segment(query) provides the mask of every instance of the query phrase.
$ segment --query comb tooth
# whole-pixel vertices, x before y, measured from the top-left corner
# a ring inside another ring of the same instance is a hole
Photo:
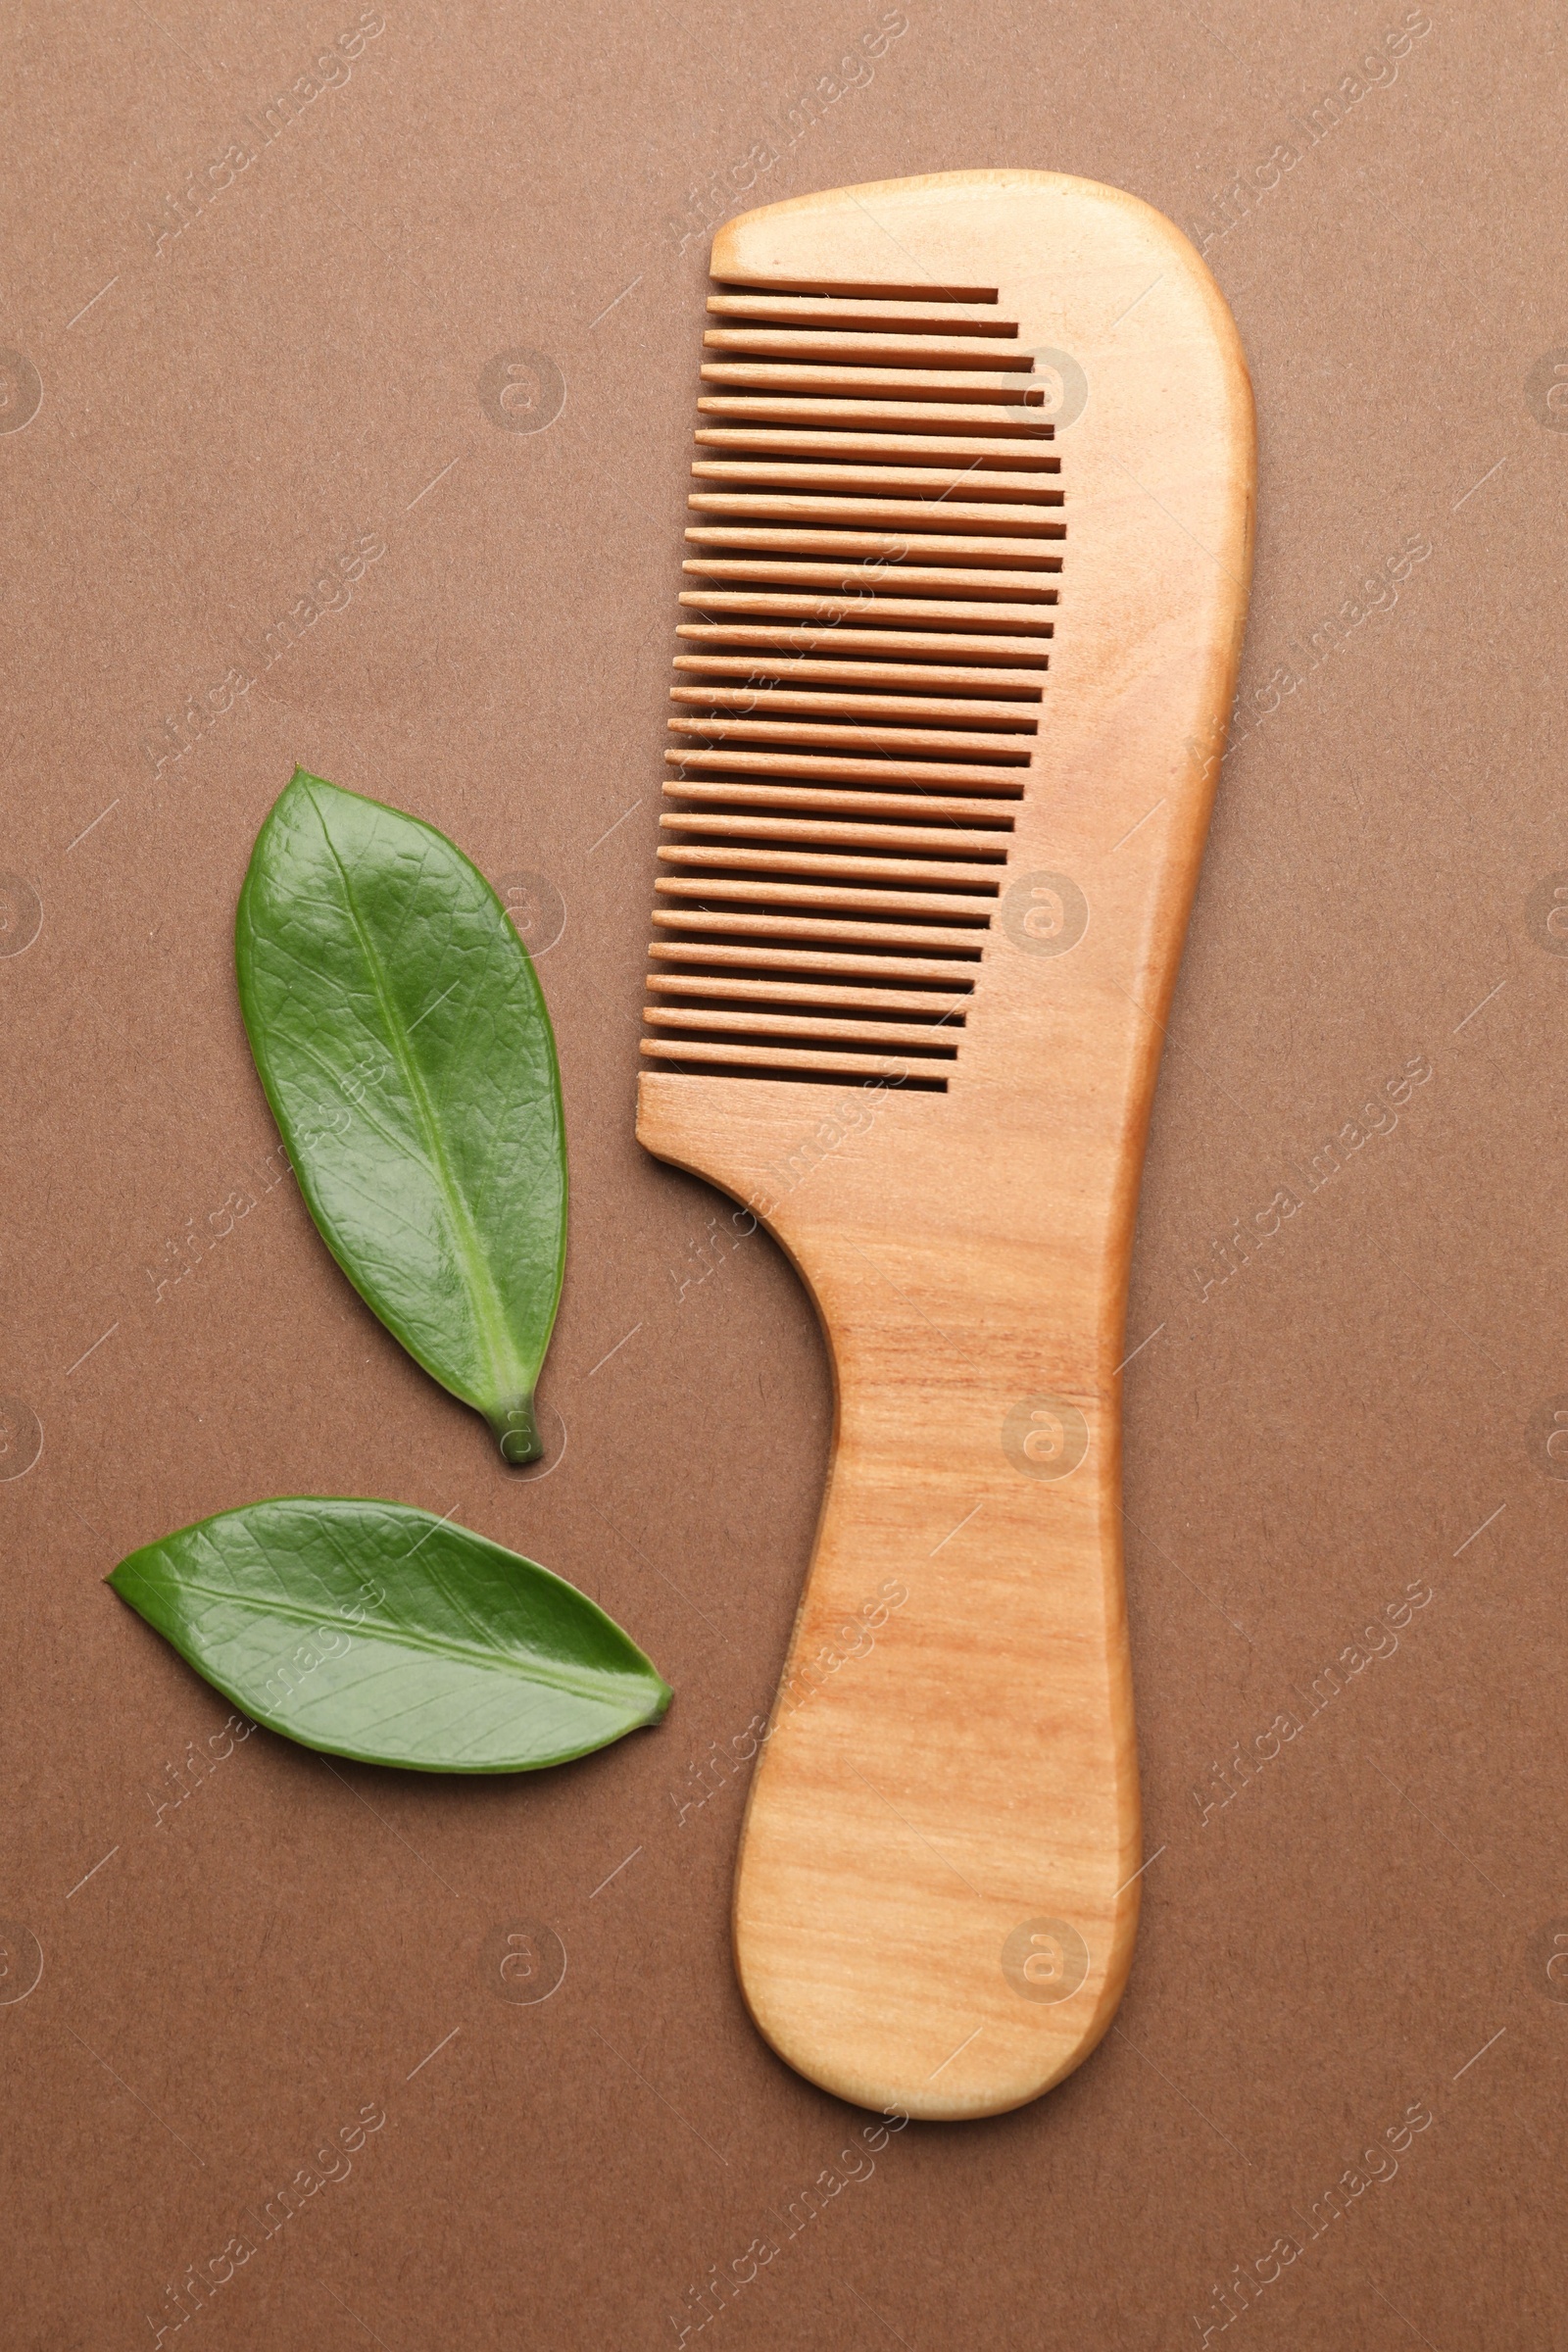
[[[927,694],[990,696],[1009,695],[1032,731],[1038,723],[1038,712],[1024,707],[1042,702],[1044,679],[1006,671],[899,662],[878,663],[838,661],[816,661],[802,653],[777,663],[759,662],[751,657],[684,652],[674,658],[675,670],[720,676],[744,676],[760,690],[773,678],[805,679],[814,683],[897,687],[901,707],[906,697]],[[676,632],[685,639],[703,635],[701,628],[686,624]],[[932,707],[928,704],[910,702],[911,716]],[[1046,657],[1038,652],[1034,657],[1044,668]],[[760,632],[770,644],[772,632]]]
[[[982,859],[1006,860],[1006,833],[897,823],[893,825],[833,820],[797,815],[769,817],[696,810],[661,816],[661,828],[701,836],[704,840],[785,841],[831,846],[857,844],[913,854],[926,851],[952,858],[968,852]]]
[[[913,1057],[906,1046],[894,1054],[870,1054],[849,1044],[823,1053],[823,1040],[814,1036],[811,1045],[769,1047],[765,1045],[733,1045],[713,1037],[644,1037],[641,1050],[650,1056],[686,1063],[737,1063],[757,1077],[777,1077],[785,1072],[829,1070],[845,1077],[895,1077],[904,1081]],[[935,1066],[930,1075],[940,1075],[944,1064],[957,1059],[956,1047],[942,1047],[926,1056]]]
[[[978,523],[982,529],[1027,534],[1045,519],[1040,510],[1061,507],[1064,495],[1052,478],[1013,471],[982,470],[977,466],[881,466],[849,461],[821,465],[783,458],[697,460],[690,470],[698,483],[721,485],[690,493],[690,508],[714,514],[741,513],[754,516],[853,518],[862,498],[879,517],[909,520],[915,527],[930,531]]]
[[[732,274],[723,282],[723,293],[741,289],[773,295],[784,294],[808,296],[814,301],[824,298],[852,298],[922,305],[936,303],[988,307],[996,318],[1000,295],[998,288],[979,286],[947,286],[857,280],[794,279],[756,271]]]
[[[1054,585],[1037,575],[1058,571],[1061,559],[1047,554],[1033,558],[1039,571],[903,563],[903,551],[908,543],[892,534],[760,534],[782,548],[817,537],[831,551],[836,543],[845,556],[893,560],[878,575],[878,584],[887,594],[919,596],[946,589],[952,597],[967,593],[1005,600],[1056,602]],[[682,568],[686,573],[708,578],[801,584],[842,591],[853,584],[844,563],[818,563],[803,559],[787,560],[702,557],[685,559]]]
[[[710,394],[698,399],[702,415],[797,425],[843,426],[861,436],[881,426],[902,436],[957,431],[969,437],[992,435],[1012,440],[1054,438],[1054,426],[1050,420],[1025,415],[1016,378],[1000,397],[1012,404],[1005,412],[976,402],[943,401],[934,392],[929,399],[873,399],[867,386],[858,399],[806,398],[782,390],[769,394]],[[906,393],[912,389],[907,379],[899,379]],[[1016,462],[1009,452],[1006,463]]]
[[[1034,367],[1031,352],[1003,353],[992,343],[957,336],[910,331],[903,333],[776,329],[761,325],[710,328],[703,337],[706,350],[747,355],[769,362],[815,363],[833,373],[832,390],[842,389],[842,368],[849,362],[866,369],[877,384],[887,381],[887,370],[907,368],[931,374],[946,386],[958,371],[983,370],[993,374],[1028,374]]]
[[[994,793],[1000,780],[997,768],[988,765],[931,760],[902,760],[865,756],[848,758],[822,754],[787,752],[711,751],[684,749],[664,753],[665,762],[698,772],[731,769],[748,774],[832,778],[850,782],[862,780],[873,783],[897,779],[921,784],[978,784]],[[911,810],[919,804],[911,800]]]
[[[760,684],[742,688],[675,686],[668,691],[673,702],[749,714],[759,711],[818,712],[908,721],[941,718],[962,719],[966,728],[987,728],[1034,734],[1038,725],[1038,715],[1003,702],[928,699],[911,709],[906,697],[859,694],[850,691],[812,693]]]
[[[713,743],[819,743],[832,751],[893,751],[954,755],[976,753],[979,761],[1001,766],[1030,765],[1031,740],[1014,734],[973,734],[963,727],[860,727],[836,717],[790,717],[787,712],[748,718],[735,712],[714,712],[709,717],[679,717],[665,721],[671,734],[702,737]],[[680,753],[665,753],[665,762],[671,762]]]
[[[852,1051],[833,1053],[805,1047],[773,1049],[686,1040],[644,1039],[641,1046],[642,1054],[689,1063],[710,1063],[745,1066],[766,1076],[789,1070],[907,1079],[907,1049],[902,1057]]]
[[[743,518],[738,522],[719,519],[688,527],[687,537],[724,529],[732,539],[739,530],[763,525],[808,532],[826,525],[849,530],[905,526],[898,536],[920,541],[950,532],[960,538],[997,538],[1009,543],[1007,552],[1017,554],[1013,541],[1037,537],[1064,538],[1066,528],[1058,515],[1042,510],[1063,503],[1059,490],[1045,487],[1031,503],[954,500],[945,493],[934,499],[902,499],[885,496],[850,497],[836,484],[813,495],[792,495],[787,483],[771,492],[693,492],[688,507],[707,516]],[[931,552],[943,561],[953,551],[936,545]],[[874,474],[858,477],[874,483]]]
[[[859,818],[885,815],[928,825],[937,819],[956,819],[970,827],[984,823],[1007,832],[1013,828],[1020,792],[1010,801],[995,797],[825,788],[767,781],[706,778],[666,780],[662,788],[664,798],[699,804],[687,813],[694,822],[707,808],[747,808],[785,809],[805,815],[819,811],[842,811]]]
[[[844,653],[872,652],[885,664],[890,655],[922,661],[924,675],[941,675],[947,683],[962,683],[962,673],[956,664],[966,659],[993,663],[1011,662],[1036,672],[1046,666],[1050,657],[1040,644],[1020,645],[1013,637],[1000,634],[967,636],[933,630],[846,629],[831,617],[818,627],[758,622],[682,622],[676,635],[711,646],[744,646],[765,651],[819,653],[827,646]],[[715,601],[683,595],[682,604],[699,605]],[[995,670],[977,672],[990,686],[998,682]],[[937,656],[941,666],[934,669],[926,658]],[[886,678],[888,670],[879,666],[875,674]],[[909,615],[906,608],[899,616],[906,623]],[[1038,634],[1052,634],[1049,625]],[[916,673],[910,672],[912,692]]]
[[[912,854],[909,858],[843,854],[806,839],[797,847],[744,847],[733,844],[685,843],[675,847],[663,845],[655,854],[660,862],[677,866],[685,873],[700,873],[727,877],[752,873],[789,877],[789,889],[819,887],[819,877],[877,885],[868,901],[858,893],[855,903],[880,905],[898,893],[947,883],[966,892],[995,892],[996,863]],[[667,887],[662,877],[655,889]]]
[[[842,494],[842,484],[814,495],[702,492],[690,494],[687,505],[698,513],[719,516],[744,515],[752,521],[807,524],[819,521],[849,527],[908,525],[918,541],[930,534],[969,535],[977,525],[980,533],[1006,539],[1065,536],[1064,524],[1040,510],[1049,502],[1060,503],[1060,492],[1043,491],[1036,506],[948,499],[921,501],[881,496],[861,498]],[[854,477],[868,485],[876,478],[870,472]],[[764,479],[775,478],[759,468]]]
[[[906,404],[927,402],[1020,408],[1044,405],[1044,389],[1025,389],[1017,373],[1002,362],[993,372],[951,368],[880,368],[829,363],[818,365],[766,362],[722,361],[705,363],[699,371],[704,382],[757,392],[789,395],[814,394],[845,401],[873,400]]]
[[[977,304],[935,302],[900,302],[886,298],[846,298],[757,292],[710,294],[706,305],[710,316],[789,323],[798,321],[808,328],[827,326],[869,328],[901,333],[918,333],[940,327],[944,333],[1016,339],[1018,322],[1000,317],[996,310]]]
[[[961,719],[967,729],[985,727],[1014,734],[1033,734],[1039,725],[1038,713],[1014,704],[988,704],[983,699],[945,701],[935,694],[913,705],[906,694],[856,694],[853,689],[825,693],[758,683],[753,687],[723,687],[713,683],[707,687],[670,687],[670,702],[710,710],[716,720],[730,712],[744,718],[759,712],[821,710],[858,719]]]
[[[841,975],[860,983],[866,980],[933,981],[955,990],[972,992],[976,961],[950,956],[879,956],[869,952],[843,953],[819,947],[808,949],[762,933],[742,943],[733,940],[684,943],[662,938],[649,947],[650,958],[666,963],[699,964],[706,974],[710,968],[794,973],[811,972]],[[689,981],[693,974],[667,975]],[[799,981],[790,984],[799,992]]]
[[[1041,635],[1054,634],[1052,621],[1035,613],[1015,612],[1006,602],[966,603],[944,599],[920,599],[914,595],[878,597],[792,594],[782,589],[683,591],[679,603],[699,610],[795,618],[798,626],[805,617],[832,626],[849,617],[900,627],[916,620],[943,622],[947,631],[1028,628]],[[1033,602],[1042,605],[1055,602],[1055,590],[1030,582]],[[876,641],[869,631],[861,633],[861,642]],[[885,651],[890,640],[884,635],[880,641]]]
[[[841,724],[787,717],[715,716],[707,718],[672,718],[666,722],[671,732],[704,738],[782,744],[817,744],[855,750],[888,746],[912,751],[978,751],[999,763],[1027,763],[1031,755],[1027,741],[960,730]]]
[[[924,1048],[951,1047],[950,1057],[956,1057],[956,1044],[943,1036],[940,1024],[893,1020],[857,1020],[846,1014],[814,1010],[802,1014],[751,1012],[716,1008],[695,1009],[655,1006],[645,1016],[651,1026],[760,1039],[802,1037],[820,1042],[824,1037],[856,1044],[906,1043]]]
[[[706,920],[713,911],[786,911],[803,908],[822,909],[827,920],[857,919],[868,914],[903,916],[903,926],[916,943],[924,938],[921,919],[960,937],[962,921],[987,927],[995,910],[996,884],[987,891],[941,890],[909,883],[882,889],[869,882],[821,880],[809,875],[768,881],[734,878],[723,872],[694,878],[661,875],[654,884],[657,897],[695,903],[689,910]]]
[[[1060,455],[1043,444],[1054,438],[1054,426],[1030,421],[1019,429],[1023,444],[1002,445],[997,439],[946,434],[937,429],[906,433],[866,431],[793,430],[781,425],[705,425],[695,435],[697,446],[821,460],[825,458],[856,460],[874,466],[884,459],[904,469],[951,466],[961,461],[965,471],[990,474],[1002,469],[1031,475],[1059,473]],[[866,413],[856,411],[852,421],[863,427]],[[921,412],[921,422],[929,422],[929,412]],[[720,404],[699,402],[703,410]]]
[[[901,568],[884,576],[884,584],[895,588],[906,577],[926,588],[952,583],[1009,584],[1017,577],[1012,569],[972,568],[993,564],[1054,572],[1060,570],[1060,556],[1041,550],[1036,537],[977,536],[896,530],[781,527],[764,520],[754,526],[732,523],[688,526],[684,535],[687,543],[722,551],[752,549],[787,558],[824,556],[859,561],[884,558]],[[684,567],[691,572],[744,577],[754,567],[761,577],[817,577],[823,567],[812,563],[781,574],[776,564],[759,565],[740,556],[727,556],[720,569],[712,557],[688,559]],[[827,567],[826,584],[842,588],[850,583],[841,564]],[[1064,537],[1064,525],[1044,525],[1040,536]]]
[[[654,927],[720,937],[744,936],[763,943],[798,944],[812,940],[884,950],[906,946],[928,955],[936,948],[966,952],[978,960],[983,945],[983,933],[973,928],[874,922],[829,913],[805,913],[754,908],[717,907],[676,908],[655,906]],[[683,952],[689,956],[699,952],[696,941],[683,942]],[[694,885],[700,890],[713,886]]]
[[[961,1025],[966,996],[951,991],[904,990],[822,985],[803,981],[741,979],[726,975],[655,973],[647,976],[646,985],[656,995],[699,997],[729,1001],[822,1004],[856,1010],[871,1008],[895,1010],[902,1014],[929,1012]]]
[[[675,1071],[843,1082],[898,1070],[905,1083],[945,1090],[1004,877],[1016,811],[1035,757],[1066,528],[1054,432],[1015,322],[999,313],[995,290],[760,284],[712,295],[701,395],[699,451],[687,536],[681,639],[662,818],[645,1054]]]

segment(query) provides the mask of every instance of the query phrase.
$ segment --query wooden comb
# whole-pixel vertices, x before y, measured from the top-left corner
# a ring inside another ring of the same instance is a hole
[[[1107,2030],[1131,1962],[1142,1856],[1118,1505],[1120,1370],[1138,1181],[1161,1041],[1237,672],[1250,561],[1254,467],[1252,398],[1234,323],[1206,269],[1171,222],[1123,191],[1053,173],[982,171],[841,189],[751,212],[716,235],[660,863],[637,1135],[650,1152],[717,1185],[770,1228],[813,1294],[832,1352],[838,1407],[826,1499],[788,1660],[745,1815],[733,1916],[737,1971],[756,2025],[790,2065],[847,2101],[934,2120],[986,2116],[1031,2100],[1080,2062]]]

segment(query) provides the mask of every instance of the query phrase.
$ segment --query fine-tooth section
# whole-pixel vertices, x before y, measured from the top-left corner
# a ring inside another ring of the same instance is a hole
[[[693,478],[658,866],[644,1054],[666,1072],[946,1091],[1004,881],[1015,812],[1035,759],[1066,531],[1058,454],[1028,351],[994,289],[729,284],[710,296]]]

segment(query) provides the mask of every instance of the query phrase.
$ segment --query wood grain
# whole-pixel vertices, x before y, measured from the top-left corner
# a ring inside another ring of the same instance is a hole
[[[698,481],[755,484],[742,589],[687,591],[676,716],[708,709],[672,776],[638,1134],[649,1150],[710,1180],[768,1224],[813,1293],[833,1358],[838,1409],[827,1496],[786,1669],[746,1814],[734,1903],[736,1964],[751,2012],[774,2050],[822,2087],[868,2107],[943,2119],[996,2114],[1038,2095],[1083,2059],[1107,2029],[1131,1963],[1143,1856],[1120,1552],[1120,1362],[1138,1181],[1162,1035],[1235,682],[1250,562],[1254,464],[1251,397],[1235,327],[1204,267],[1171,223],[1126,193],[1051,173],[959,173],[830,192],[744,216],[714,240],[715,316],[704,376],[737,388],[704,397]],[[883,464],[897,537],[925,466],[937,497],[992,467],[1006,491],[938,555],[922,526],[916,563],[852,597],[846,574],[870,552]],[[1026,353],[1044,379],[1070,353],[1088,400],[1055,436],[1005,369]],[[1041,504],[1063,523],[1057,605],[1038,605]],[[993,728],[1018,718],[1037,733],[920,733],[968,695]],[[823,563],[824,515],[854,522],[853,542]],[[790,820],[715,831],[705,808]],[[857,727],[822,753],[825,698]],[[995,831],[953,833],[972,807]],[[736,511],[700,490],[702,514]]]

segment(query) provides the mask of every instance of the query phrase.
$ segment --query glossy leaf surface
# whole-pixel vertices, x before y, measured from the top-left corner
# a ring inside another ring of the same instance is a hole
[[[306,1745],[350,1758],[417,1770],[481,1773],[535,1769],[588,1753],[663,1715],[671,1693],[648,1658],[595,1603],[550,1571],[473,1533],[408,1506],[364,1499],[298,1497],[264,1501],[186,1527],[127,1556],[107,1580],[207,1680],[253,1719]]]
[[[297,770],[261,830],[237,906],[236,958],[242,1009],[258,1067],[310,1211],[334,1257],[368,1303],[428,1373],[487,1417],[508,1461],[527,1462],[540,1454],[532,1398],[559,1302],[565,1247],[566,1167],[560,1089],[552,1028],[532,962],[493,889],[458,848],[428,823]]]

